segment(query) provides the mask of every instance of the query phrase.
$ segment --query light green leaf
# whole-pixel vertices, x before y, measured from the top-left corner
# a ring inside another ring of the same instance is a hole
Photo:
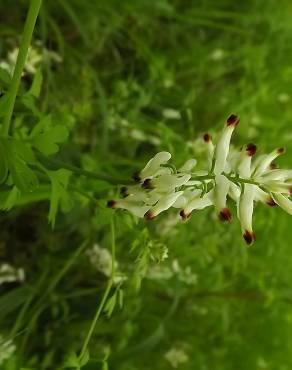
[[[52,125],[52,119],[50,115],[48,115],[41,120],[34,128],[31,133],[30,138],[31,136],[33,146],[39,150],[42,154],[49,155],[57,153],[59,150],[59,145],[67,140],[68,136],[68,131],[66,127],[61,124]]]
[[[55,224],[56,215],[60,207],[62,211],[66,212],[70,210],[72,206],[72,201],[67,191],[68,182],[71,172],[64,169],[60,169],[56,171],[46,171],[50,179],[52,187],[50,203],[50,208],[48,218],[53,228]]]
[[[43,80],[43,77],[40,69],[38,69],[34,76],[34,77],[31,88],[30,89],[28,92],[28,94],[32,95],[36,98],[38,98],[40,94]]]
[[[6,180],[8,173],[8,168],[7,155],[5,151],[5,149],[1,141],[0,142],[0,184],[1,184]]]

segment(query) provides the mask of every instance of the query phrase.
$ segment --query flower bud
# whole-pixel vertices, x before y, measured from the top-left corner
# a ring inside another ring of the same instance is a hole
[[[231,221],[231,213],[227,207],[226,205],[227,199],[227,195],[229,191],[230,185],[230,181],[223,175],[217,175],[215,178],[214,200],[214,205],[220,219],[227,221]]]
[[[235,128],[239,122],[239,118],[235,115],[231,115],[227,120],[226,124],[220,137],[216,146],[214,156],[215,154],[215,162],[214,171],[215,175],[221,174],[224,170],[226,165],[226,161],[229,151],[231,137],[233,132]]]
[[[255,239],[255,235],[252,229],[252,219],[253,215],[254,201],[256,186],[251,184],[245,184],[241,194],[240,199],[238,205],[238,215],[241,225],[243,236],[247,244],[252,244]]]

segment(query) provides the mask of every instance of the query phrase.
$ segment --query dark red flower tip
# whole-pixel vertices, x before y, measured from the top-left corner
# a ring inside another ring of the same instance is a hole
[[[147,220],[152,220],[156,217],[155,216],[151,211],[150,209],[149,211],[148,211],[144,214],[144,218]]]
[[[227,126],[237,126],[239,124],[240,120],[240,119],[237,115],[231,114],[228,118],[226,122],[227,122]]]
[[[107,203],[107,207],[110,208],[115,208],[116,202],[115,200],[109,200]]]
[[[232,216],[230,210],[227,208],[223,208],[219,213],[219,218],[223,221],[231,221]]]
[[[245,234],[244,232],[243,237],[244,239],[248,245],[251,245],[256,239],[255,233],[251,231],[245,230]]]
[[[206,143],[210,142],[211,140],[212,142],[212,136],[210,134],[206,133],[207,134],[204,134],[203,138]]]
[[[132,177],[134,180],[134,181],[139,182],[141,181],[140,173],[139,172],[135,172]]]
[[[278,154],[283,154],[285,152],[285,148],[281,147],[282,148],[278,148],[277,151]]]
[[[191,217],[191,212],[189,213],[185,213],[185,211],[183,210],[181,210],[180,213],[179,213],[182,219],[185,220]]]
[[[271,207],[273,207],[277,206],[277,203],[270,197],[266,202],[267,205]]]
[[[255,144],[251,143],[249,143],[246,148],[246,153],[247,151],[248,156],[254,156],[256,154],[257,148]]]
[[[146,189],[151,189],[153,188],[151,183],[151,179],[147,179],[143,182],[142,187]]]
[[[277,169],[278,167],[278,165],[274,162],[273,162],[269,165],[269,169],[274,170],[272,169]]]
[[[129,195],[128,192],[128,190],[126,186],[122,186],[120,190],[120,194],[125,197]]]

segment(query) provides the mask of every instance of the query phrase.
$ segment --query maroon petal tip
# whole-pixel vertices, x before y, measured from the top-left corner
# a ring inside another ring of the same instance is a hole
[[[269,165],[269,169],[274,170],[272,169],[277,169],[278,167],[278,165],[274,162],[273,162]]]
[[[191,212],[189,213],[187,213],[183,210],[181,210],[180,213],[179,213],[182,219],[185,220],[191,217]]]
[[[132,177],[134,180],[134,181],[139,182],[141,181],[140,173],[139,172],[135,172]]]
[[[151,179],[147,178],[149,179],[144,180],[143,184],[142,185],[143,188],[146,189],[151,189],[153,188],[151,183]]]
[[[207,143],[209,142],[212,141],[212,136],[210,134],[206,133],[205,135],[204,133],[203,140]]]
[[[152,220],[156,217],[155,216],[150,210],[148,211],[144,214],[144,218],[147,220]]]
[[[120,194],[125,197],[129,195],[128,192],[128,190],[126,186],[122,186],[120,190]]]
[[[115,208],[116,204],[116,201],[114,200],[109,200],[107,203],[107,207],[110,208]]]
[[[256,154],[257,148],[255,144],[251,143],[249,143],[246,148],[246,153],[247,151],[248,156],[254,156]]]
[[[244,239],[248,245],[251,245],[256,239],[255,233],[251,231],[245,230],[245,234],[244,232],[243,237]]]
[[[233,114],[231,114],[228,118],[226,122],[227,122],[227,126],[237,126],[239,124],[240,120],[240,119],[237,115]]]
[[[273,207],[277,206],[277,203],[270,197],[266,202],[267,205],[271,207]]]
[[[231,221],[232,217],[230,210],[227,208],[223,208],[219,213],[219,218],[223,221]]]
[[[278,154],[283,154],[285,152],[285,148],[281,147],[282,148],[278,148],[277,151]]]

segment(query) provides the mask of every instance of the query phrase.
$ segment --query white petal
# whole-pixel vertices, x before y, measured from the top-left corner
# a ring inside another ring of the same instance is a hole
[[[272,198],[271,198],[270,194],[266,192],[257,186],[255,190],[255,195],[254,200],[257,201],[258,201],[270,206],[274,206],[275,205]]]
[[[251,174],[251,160],[256,151],[256,147],[252,144],[247,144],[249,145],[244,146],[240,154],[237,170],[238,173],[240,177],[245,178],[250,178]]]
[[[146,178],[150,178],[150,177],[154,176],[159,169],[162,164],[166,164],[170,159],[172,155],[168,152],[159,152],[147,163],[143,170],[139,174],[142,180]]]
[[[258,161],[254,171],[253,176],[256,177],[260,176],[269,169],[269,167],[275,158],[284,153],[284,149],[282,148],[278,148],[276,149],[270,153],[262,156],[260,158]]]
[[[252,229],[252,221],[254,204],[255,190],[256,189],[255,185],[249,184],[245,184],[244,188],[241,195],[238,205],[239,209],[238,210],[238,214],[241,225],[241,227],[244,238],[248,244],[252,244],[255,239],[255,236]]]
[[[180,167],[178,171],[181,172],[187,172],[185,173],[191,172],[194,167],[196,166],[197,162],[197,160],[195,159],[190,159],[186,161],[182,167]]]
[[[128,210],[130,212],[135,215],[139,217],[143,217],[146,212],[150,209],[150,206],[147,206],[143,205],[143,203],[135,201],[125,198],[126,199],[123,199],[116,201],[113,208],[119,208]]]
[[[263,184],[264,188],[268,190],[270,192],[277,193],[281,193],[289,195],[291,192],[291,184],[282,182],[277,180],[270,180],[268,181],[267,181]]]
[[[292,179],[292,170],[280,169],[276,169],[272,170],[265,172],[261,178],[263,181],[270,180],[280,180],[284,181],[288,179]]]
[[[173,190],[177,187],[179,187],[187,183],[187,182],[191,177],[192,176],[188,174],[181,176],[183,175],[171,174],[167,174],[161,176],[157,178],[152,179],[150,183],[150,186],[156,188],[160,191],[168,191]]]
[[[155,217],[162,212],[170,208],[183,193],[183,191],[179,191],[174,193],[168,194],[160,198],[156,205],[149,210],[145,215],[146,218],[151,219]]]
[[[204,141],[206,144],[207,150],[207,154],[208,164],[209,170],[211,170],[213,158],[214,158],[214,153],[215,147],[212,141],[212,137],[208,134],[205,134],[204,137]]]
[[[233,200],[237,203],[240,197],[241,192],[239,186],[238,187],[235,183],[231,182],[230,181],[230,186],[228,194]]]
[[[196,209],[199,210],[203,209],[209,206],[213,205],[213,191],[211,191],[202,197],[198,195],[189,200],[180,214],[181,214],[182,218],[188,218],[192,211]]]
[[[292,201],[283,195],[281,194],[272,194],[274,201],[284,210],[289,214],[292,215]]]
[[[226,220],[230,220],[231,216],[230,212],[226,206],[227,199],[227,195],[229,191],[230,185],[230,181],[223,175],[217,175],[215,178],[215,183],[216,183],[214,191],[214,202],[215,208],[218,214],[222,219]]]
[[[231,124],[229,123],[228,122],[225,126],[220,137],[216,146],[214,155],[215,157],[215,164],[214,171],[215,175],[221,174],[225,169],[227,156],[228,156],[231,138],[235,127],[238,122],[238,121],[235,122]]]

